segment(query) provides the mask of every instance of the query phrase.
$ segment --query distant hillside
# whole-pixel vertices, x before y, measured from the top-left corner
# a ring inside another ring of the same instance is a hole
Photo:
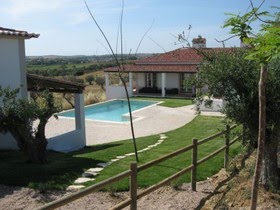
[[[80,76],[86,73],[89,73],[101,70],[105,68],[115,66],[116,63],[111,55],[94,55],[90,56],[82,55],[64,56],[54,55],[46,55],[44,56],[27,56],[26,60],[27,62],[27,69],[28,73],[30,73],[45,76]],[[153,54],[137,54],[136,56],[132,55],[125,54],[123,57],[129,64],[135,60],[147,57]],[[118,59],[121,59],[120,55],[117,55]]]
[[[68,60],[68,61],[72,60],[76,60],[85,61],[85,60],[90,61],[109,61],[113,60],[113,59],[112,55],[106,54],[104,55],[72,55],[68,56],[54,55],[33,56],[27,56],[27,60],[28,62],[34,60]],[[131,60],[139,59],[147,57],[154,55],[155,54],[141,53],[140,54],[134,55],[135,54],[130,55],[128,54],[124,54],[123,57],[128,59]],[[120,55],[118,55],[118,58],[120,58]]]

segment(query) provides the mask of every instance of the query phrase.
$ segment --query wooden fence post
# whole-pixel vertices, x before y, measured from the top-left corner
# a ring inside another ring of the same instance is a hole
[[[192,152],[192,163],[193,167],[191,173],[191,189],[194,191],[196,191],[196,181],[197,165],[197,142],[198,140],[194,138],[193,140],[192,138],[193,146],[194,146]]]
[[[227,123],[226,127],[225,140],[225,147],[226,145],[224,156],[224,168],[227,169],[229,160],[229,149],[230,133],[230,127]]]
[[[130,194],[131,202],[130,209],[132,210],[136,210],[137,208],[137,186],[138,188],[137,183],[137,164],[138,163],[134,162],[130,164],[131,175],[130,178]]]

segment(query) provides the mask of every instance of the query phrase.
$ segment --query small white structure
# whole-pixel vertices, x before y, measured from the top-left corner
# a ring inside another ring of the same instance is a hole
[[[224,107],[224,103],[223,99],[212,98],[204,97],[203,101],[201,103],[197,103],[196,106],[197,106],[197,110],[207,112],[221,112]],[[208,103],[207,105],[207,102],[210,102],[210,104]]]
[[[28,94],[28,90],[33,91],[40,91],[47,88],[54,92],[67,92],[76,94],[75,96],[76,129],[68,133],[49,139],[48,149],[65,152],[71,151],[82,148],[86,145],[85,128],[84,107],[83,92],[84,86],[73,83],[50,79],[33,75],[26,75],[25,48],[25,39],[38,38],[40,34],[29,33],[25,31],[21,31],[17,30],[0,27],[0,84],[3,88],[8,87],[13,89],[20,88],[19,98],[27,98]],[[9,133],[4,135],[0,133],[0,149],[19,149],[15,140]]]
[[[86,145],[85,124],[84,105],[84,99],[83,95],[84,85],[79,84],[71,82],[63,81],[51,78],[48,78],[36,75],[27,74],[27,81],[28,91],[40,91],[46,89],[52,92],[58,92],[69,93],[74,94],[75,98],[74,97],[75,111],[75,130],[56,136],[52,138],[48,139],[47,149],[57,151],[64,152],[68,152],[76,150],[82,148]],[[59,128],[59,121],[57,121],[58,125]]]

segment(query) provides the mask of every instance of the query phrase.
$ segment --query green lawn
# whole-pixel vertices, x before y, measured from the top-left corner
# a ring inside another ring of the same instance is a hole
[[[184,99],[162,98],[145,97],[134,97],[131,99],[142,100],[159,101],[163,101],[163,103],[159,104],[159,105],[173,108],[185,106],[193,104],[193,101],[189,99]]]
[[[94,166],[100,162],[107,162],[116,156],[128,153],[133,152],[133,147],[131,141],[120,141],[113,143],[89,147],[76,152],[66,154],[51,152],[48,155],[48,164],[42,165],[38,165],[25,162],[23,155],[19,152],[0,152],[0,166],[1,170],[0,177],[0,184],[27,186],[34,188],[45,189],[64,189],[69,185],[87,169]],[[140,165],[147,162],[190,144],[193,137],[200,139],[215,133],[224,128],[223,118],[199,116],[190,123],[178,129],[165,133],[168,137],[162,144],[148,151],[139,154]],[[146,187],[159,181],[189,165],[191,160],[191,155],[189,151],[183,154],[169,160],[163,162],[158,165],[140,173],[138,179],[139,183],[139,187]],[[86,184],[90,185],[99,181],[110,177],[128,169],[130,162],[136,160],[133,156],[114,163],[103,170],[94,182]],[[217,172],[223,166],[223,154],[220,155],[201,165],[198,171],[198,179],[201,180]],[[199,157],[205,156],[223,145],[224,141],[219,138],[206,144],[199,146]],[[137,142],[138,150],[153,144],[159,139],[159,135],[153,135],[153,136],[138,138]],[[124,180],[109,188],[111,190],[124,190],[128,189],[128,180]],[[240,144],[235,144],[230,150],[232,155],[236,154],[240,149]],[[188,174],[177,182],[189,181],[190,175]]]

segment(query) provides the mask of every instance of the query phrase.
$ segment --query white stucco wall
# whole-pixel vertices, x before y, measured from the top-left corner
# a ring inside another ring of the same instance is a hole
[[[106,72],[105,74],[106,92],[106,98],[107,100],[114,99],[119,99],[126,98],[125,88],[121,85],[111,85],[109,80],[109,74],[111,73]],[[132,95],[132,88],[129,86],[134,84],[132,83],[134,82],[128,82],[127,88],[129,96],[131,97]],[[130,81],[132,80],[132,76],[130,73],[129,80]]]
[[[125,90],[123,86],[106,86],[106,98],[107,100],[114,99],[119,99],[126,98]],[[126,87],[129,89],[129,86]]]
[[[0,84],[2,87],[6,87],[10,86],[13,89],[17,88],[21,88],[21,90],[19,96],[22,97],[27,97],[27,86],[26,77],[25,60],[24,39],[12,39],[0,37]]]
[[[59,152],[68,152],[77,150],[82,148],[86,146],[84,141],[79,141],[79,140],[83,134],[84,131],[81,129],[77,130],[74,130],[64,134],[48,139],[47,149],[49,150],[53,150]],[[13,137],[9,134],[8,134],[4,136],[0,134],[0,149],[3,150],[17,150],[19,149],[16,142]]]
[[[138,75],[137,80],[138,78],[138,88],[139,88],[145,87],[145,73],[137,73]]]
[[[0,36],[0,85],[4,88],[9,87],[13,89],[20,88],[19,97],[23,98],[27,97],[27,83],[26,79],[25,58],[25,52],[24,39],[8,38],[9,37]],[[0,149],[18,149],[16,142],[12,136],[8,133],[9,134],[0,134]]]

